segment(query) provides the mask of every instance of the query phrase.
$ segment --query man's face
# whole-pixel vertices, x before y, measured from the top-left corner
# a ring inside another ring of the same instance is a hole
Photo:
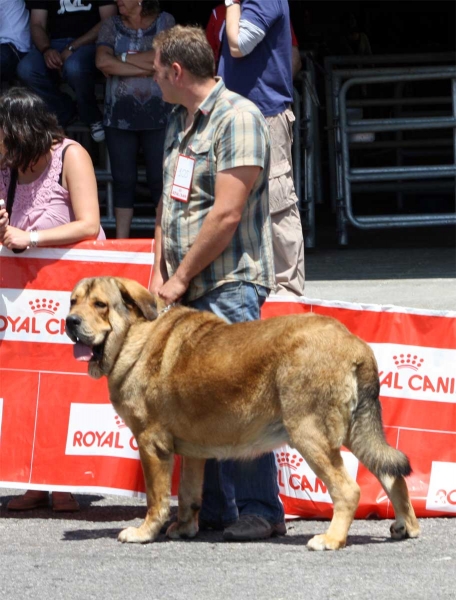
[[[160,52],[158,49],[155,54],[153,66],[154,68],[154,73],[153,77],[155,81],[159,86],[162,92],[163,100],[169,103],[178,103],[175,97],[175,88],[172,67],[162,65],[160,58]]]

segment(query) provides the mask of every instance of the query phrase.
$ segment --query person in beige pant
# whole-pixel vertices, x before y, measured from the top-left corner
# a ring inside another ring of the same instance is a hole
[[[305,273],[304,268],[304,244],[301,221],[298,206],[298,199],[294,187],[291,151],[293,136],[293,123],[295,119],[293,112],[289,109],[272,117],[266,117],[270,132],[271,144],[271,165],[269,179],[269,198],[273,235],[274,264],[276,275],[276,286],[275,295],[291,295],[302,296],[304,292]]]

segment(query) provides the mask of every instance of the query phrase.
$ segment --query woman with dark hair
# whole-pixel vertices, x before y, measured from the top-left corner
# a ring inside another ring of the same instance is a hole
[[[150,66],[141,65],[141,56],[150,51],[155,34],[173,26],[175,21],[171,14],[160,12],[159,0],[117,0],[119,15],[106,20],[100,30],[97,43],[96,64],[107,78],[104,113],[104,124],[113,180],[116,223],[116,234],[118,238],[129,238],[137,179],[137,159],[139,148],[142,147],[146,169],[147,182],[154,206],[158,204],[162,189],[162,164],[165,129],[171,106],[163,102],[159,86],[153,81]]]
[[[9,249],[20,251],[36,246],[66,245],[89,239],[106,239],[100,223],[97,188],[93,166],[88,153],[78,144],[72,140],[66,139],[53,114],[49,113],[44,102],[40,97],[24,88],[12,88],[0,97],[0,198],[7,198],[6,209],[0,209],[0,242]],[[49,502],[49,492],[29,489],[25,494],[14,497],[8,504],[9,510],[27,510],[47,506]],[[71,493],[54,491],[52,495],[52,508],[56,511],[79,511],[79,505]]]
[[[100,220],[96,180],[91,159],[85,149],[73,140],[66,139],[53,114],[49,113],[45,103],[39,96],[25,88],[14,87],[0,97],[0,198],[7,198],[6,209],[0,209],[0,242],[9,249],[23,250],[31,246],[50,246],[71,244],[88,239],[106,239],[100,225]]]

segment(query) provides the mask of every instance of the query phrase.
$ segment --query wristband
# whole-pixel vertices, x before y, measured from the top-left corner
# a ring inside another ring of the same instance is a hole
[[[72,52],[76,51],[76,48],[72,45],[70,44],[67,48],[68,50]]]
[[[30,232],[30,247],[37,247],[39,239],[38,232],[34,230],[33,230],[31,231]]]
[[[124,63],[126,63],[127,56],[127,52],[123,52],[120,56],[121,56],[121,61]]]
[[[234,4],[240,4],[240,0],[225,0],[225,2],[224,2],[226,7],[232,6]]]

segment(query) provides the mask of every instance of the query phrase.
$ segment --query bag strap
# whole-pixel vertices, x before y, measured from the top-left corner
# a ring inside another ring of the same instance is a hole
[[[8,188],[7,197],[7,202],[6,209],[9,216],[11,219],[11,215],[15,197],[15,193],[17,184],[18,176],[18,169],[11,169],[10,174],[10,180]]]

